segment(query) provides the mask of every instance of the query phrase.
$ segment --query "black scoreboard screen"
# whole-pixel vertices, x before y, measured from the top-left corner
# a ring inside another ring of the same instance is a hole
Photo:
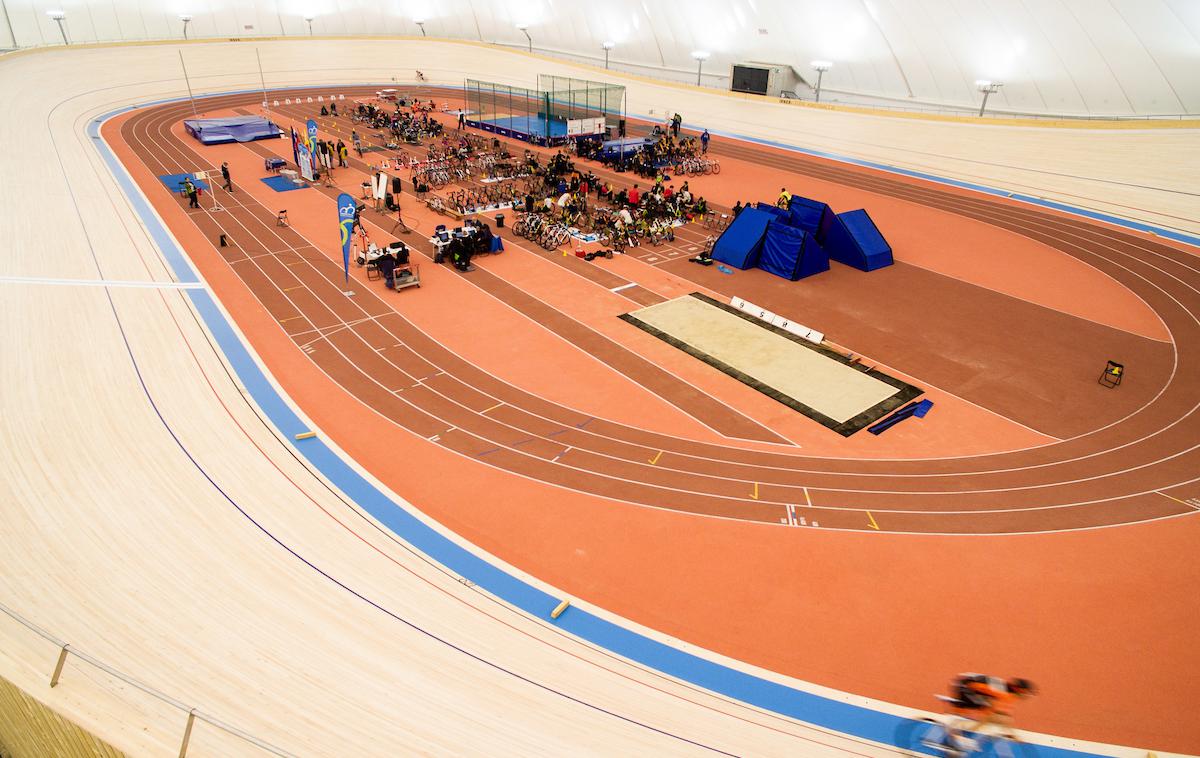
[[[732,91],[763,95],[767,93],[769,78],[769,69],[744,66],[734,64],[732,71],[732,80],[731,87]]]

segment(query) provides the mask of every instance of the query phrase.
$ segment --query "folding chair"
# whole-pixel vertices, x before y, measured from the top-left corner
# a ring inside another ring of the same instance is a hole
[[[1114,388],[1121,384],[1124,374],[1124,365],[1108,359],[1105,369],[1097,383],[1109,388]]]

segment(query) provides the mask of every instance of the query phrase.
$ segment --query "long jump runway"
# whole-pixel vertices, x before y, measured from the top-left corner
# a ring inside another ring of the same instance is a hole
[[[234,222],[243,244],[225,260],[299,347],[336,383],[397,424],[463,456],[531,478],[625,502],[771,524],[786,522],[789,506],[805,505],[824,528],[866,530],[868,511],[881,530],[940,533],[1023,533],[1107,526],[1195,513],[1189,499],[1200,493],[1200,424],[1195,380],[1200,341],[1200,262],[1183,250],[1113,228],[1045,211],[819,162],[823,178],[911,200],[1031,237],[1100,269],[1144,299],[1164,320],[1175,347],[1175,367],[1165,388],[1141,410],[1104,429],[1044,447],[1001,454],[930,460],[850,460],[755,450],[694,441],[583,415],[489,376],[425,335],[370,289],[349,300],[341,295],[341,266],[294,230],[276,227],[274,212],[242,194],[228,204],[222,224]],[[190,110],[185,103],[144,108],[122,124],[121,137],[155,175],[214,167],[169,129]],[[550,306],[522,297],[516,285],[495,286],[486,275],[467,279],[534,319]],[[231,95],[210,100],[212,109],[255,105],[256,95]],[[219,224],[206,210],[191,216],[208,238],[214,240]],[[790,169],[813,171],[816,160],[770,158]],[[427,241],[408,240],[418,253],[432,257]],[[652,370],[631,364],[626,373]],[[285,149],[282,143],[255,149]]]

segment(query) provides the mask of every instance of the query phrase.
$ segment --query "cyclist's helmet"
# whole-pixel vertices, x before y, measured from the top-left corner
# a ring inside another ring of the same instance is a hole
[[[1037,693],[1036,685],[1028,679],[1020,678],[1012,678],[1007,683],[1007,689],[1014,694],[1023,697],[1031,696]]]

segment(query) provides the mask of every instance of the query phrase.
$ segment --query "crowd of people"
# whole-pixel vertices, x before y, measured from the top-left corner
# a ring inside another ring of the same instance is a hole
[[[440,161],[438,170],[446,172],[460,162],[492,157],[496,163],[519,167],[507,192],[498,192],[496,187],[472,188],[451,194],[448,207],[470,212],[469,206],[512,201],[515,208],[586,233],[593,232],[615,244],[634,246],[646,239],[657,241],[674,239],[674,228],[689,221],[703,219],[711,212],[707,200],[692,190],[687,180],[677,183],[668,175],[681,160],[703,156],[711,141],[707,130],[696,136],[682,135],[680,114],[653,128],[646,143],[631,154],[620,156],[616,169],[632,171],[646,180],[623,189],[589,169],[576,166],[576,159],[599,159],[601,140],[578,140],[571,151],[561,149],[547,158],[528,148],[521,157],[511,156],[500,141],[468,134],[462,127],[463,115],[459,114],[460,130],[452,132],[443,130],[439,121],[430,115],[434,102],[425,102],[400,100],[393,109],[388,104],[356,103],[350,114],[355,124],[349,142],[361,158],[364,144],[357,130],[373,128],[428,145],[428,162]],[[471,256],[491,249],[493,233],[486,224],[473,226],[470,234],[455,235],[445,241],[444,252],[459,269],[468,270]],[[330,152],[339,167],[346,165],[349,148],[341,141],[318,144],[318,153]],[[413,186],[419,197],[430,190],[414,169]],[[336,102],[322,107],[322,115],[337,116]],[[449,171],[452,180],[462,172]]]
[[[371,103],[358,103],[352,117],[354,121],[384,132],[390,133],[394,139],[418,145],[424,136],[439,136],[445,131],[441,123],[430,116],[434,106],[433,101],[413,101],[409,110],[407,100],[399,100],[391,110]],[[337,116],[336,103],[331,103],[329,109],[322,105],[321,116]]]
[[[675,225],[706,217],[710,209],[706,199],[693,192],[687,180],[678,187],[659,171],[645,190],[638,183],[627,189],[617,189],[611,181],[598,177],[593,171],[579,169],[566,151],[559,151],[542,164],[537,154],[527,150],[524,157],[532,177],[521,205],[525,213],[544,213],[551,219],[580,230],[595,232],[629,246],[637,245],[641,239],[673,240]]]

